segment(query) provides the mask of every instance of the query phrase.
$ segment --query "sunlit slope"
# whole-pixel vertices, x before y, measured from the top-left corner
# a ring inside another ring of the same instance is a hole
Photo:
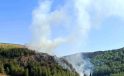
[[[15,48],[24,48],[26,46],[17,44],[4,43],[0,43],[0,48],[8,49]]]
[[[76,70],[71,70],[71,71],[67,69],[65,69],[61,66],[59,65],[54,56],[51,56],[45,53],[42,53],[36,52],[33,50],[31,50],[22,45],[15,44],[11,44],[1,43],[0,46],[0,73],[1,75],[18,76],[80,76],[74,71]]]

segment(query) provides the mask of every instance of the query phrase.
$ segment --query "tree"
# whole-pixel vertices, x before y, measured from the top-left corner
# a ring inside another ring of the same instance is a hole
[[[25,76],[29,76],[29,72],[28,67],[25,71]]]
[[[4,68],[2,63],[0,66],[0,73],[4,73]]]

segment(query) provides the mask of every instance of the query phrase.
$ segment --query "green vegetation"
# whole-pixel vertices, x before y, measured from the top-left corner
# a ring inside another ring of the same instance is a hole
[[[122,49],[110,50],[102,52],[104,51],[102,51],[91,53],[89,55],[90,58],[92,63],[94,64],[93,76],[124,76],[124,48],[120,48]]]
[[[25,46],[18,45],[14,44],[0,44],[0,74],[12,76],[79,76],[74,70],[72,71],[66,70],[68,69],[64,69],[55,61],[54,57],[44,53],[38,53],[32,50],[27,49]],[[118,49],[105,51],[100,51],[92,53],[85,53],[84,56],[86,56],[91,59],[92,64],[93,62],[94,67],[93,72],[93,76],[124,76],[124,48],[122,48]]]
[[[64,69],[53,59],[55,58],[47,54],[43,53],[36,53],[35,51],[31,50],[28,49],[23,46],[19,45],[5,44],[0,44],[0,74],[3,74],[11,76],[80,76],[74,71],[70,71],[66,69]]]

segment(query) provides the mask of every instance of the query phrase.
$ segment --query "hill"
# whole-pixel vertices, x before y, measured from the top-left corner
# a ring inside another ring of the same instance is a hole
[[[7,76],[5,75],[14,76],[79,76],[72,67],[69,63],[65,65],[71,66],[70,67],[70,70],[67,69],[62,66],[58,63],[59,59],[57,61],[57,57],[51,56],[45,53],[40,53],[36,52],[33,50],[31,50],[22,45],[15,44],[11,44],[1,43],[0,46],[0,74],[1,76],[3,75]],[[62,60],[61,63],[62,61],[64,65],[64,63]]]
[[[124,76],[124,48],[119,48],[121,49],[116,49],[112,50],[102,51],[91,53],[83,54],[85,55],[91,59],[91,61],[93,64],[94,65],[93,76]]]
[[[90,52],[84,53],[80,53],[67,56],[66,56],[62,58],[66,59],[70,57],[72,57],[73,60],[77,55],[81,55],[82,59],[80,57],[79,61],[82,60],[84,61],[76,63],[77,64],[81,64],[77,66],[80,67],[85,64],[87,65],[82,67],[86,67],[85,68],[83,71],[83,72],[87,70],[87,68],[92,70],[92,76],[124,76],[124,48],[120,48],[120,49],[109,50],[103,51]],[[91,64],[87,63],[88,60],[89,62],[90,60]]]
[[[51,56],[45,53],[39,53],[29,49],[22,45],[14,44],[9,44],[4,43],[0,44],[0,76],[5,76],[9,75],[10,76],[79,76],[75,71],[75,69],[73,69],[72,65],[66,61],[66,58],[72,57],[72,60],[74,60],[75,62],[80,68],[81,65],[84,69],[85,68],[83,72],[84,72],[88,69],[91,69],[92,71],[92,76],[124,76],[124,48],[116,49],[112,50],[100,51],[84,53],[78,53],[81,55],[82,59],[80,58],[76,60],[73,59],[75,59],[77,58],[75,57],[79,55],[77,54],[71,55],[64,57],[60,58],[54,57],[56,56]],[[91,62],[93,66],[89,66],[92,65],[83,61],[89,61]],[[80,62],[77,62],[75,61],[79,61]]]

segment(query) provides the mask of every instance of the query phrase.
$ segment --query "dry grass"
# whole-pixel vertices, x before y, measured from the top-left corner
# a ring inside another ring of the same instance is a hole
[[[6,49],[13,48],[24,48],[25,46],[17,44],[10,44],[4,43],[0,43],[0,48],[8,48]]]
[[[6,76],[8,75],[2,74],[0,74],[0,76]]]

